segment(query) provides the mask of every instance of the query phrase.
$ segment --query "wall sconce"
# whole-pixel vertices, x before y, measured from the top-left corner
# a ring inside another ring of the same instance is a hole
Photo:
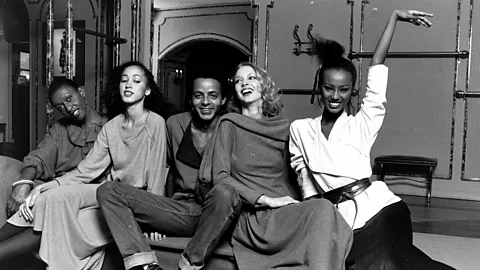
[[[295,25],[293,32],[293,37],[295,41],[294,44],[293,53],[297,56],[298,56],[303,53],[310,55],[312,55],[312,50],[311,46],[313,42],[314,39],[311,32],[312,32],[313,28],[313,24],[309,24],[307,31],[307,37],[308,41],[305,42],[301,40],[298,34],[299,25]],[[303,50],[304,45],[308,46],[304,49]]]
[[[229,78],[227,79],[228,87],[234,87],[234,79],[233,78]]]
[[[173,82],[176,85],[178,85],[182,83],[183,79],[183,70],[179,69],[176,69],[175,72],[175,76]]]

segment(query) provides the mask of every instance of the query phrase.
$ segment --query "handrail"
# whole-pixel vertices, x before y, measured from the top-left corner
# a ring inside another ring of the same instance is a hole
[[[476,91],[470,91],[458,90],[456,91],[455,92],[455,96],[457,99],[464,98],[480,98],[480,92]]]
[[[84,33],[108,39],[107,40],[107,45],[114,44],[112,45],[118,44],[122,44],[127,42],[127,40],[123,38],[119,38],[114,36],[108,35],[90,30],[83,28],[73,27],[73,30],[80,32],[84,32]],[[112,42],[108,42],[109,39]]]
[[[470,53],[466,49],[461,51],[455,51],[449,52],[445,51],[429,52],[391,52],[387,54],[387,58],[457,58],[455,57],[464,58],[468,58]],[[373,57],[374,52],[357,52],[351,51],[348,56],[350,59],[369,58]]]

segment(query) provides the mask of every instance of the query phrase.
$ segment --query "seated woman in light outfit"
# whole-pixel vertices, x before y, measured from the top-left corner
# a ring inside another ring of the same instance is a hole
[[[0,157],[0,190],[1,194],[0,201],[0,226],[5,226],[0,231],[0,266],[7,264],[6,259],[20,260],[12,256],[26,253],[38,249],[40,241],[40,234],[31,230],[19,229],[9,223],[5,224],[7,217],[17,212],[20,205],[28,195],[32,188],[49,181],[74,169],[86,156],[93,146],[99,132],[108,119],[100,114],[87,104],[84,90],[79,88],[73,81],[65,78],[55,78],[48,88],[48,97],[53,107],[57,109],[64,117],[55,121],[35,150],[31,151],[22,162],[5,157]],[[15,239],[8,239],[12,234],[22,231]]]
[[[344,269],[344,263],[352,242],[352,234],[351,229],[332,204],[326,200],[298,201],[300,194],[296,179],[292,177],[289,161],[288,143],[290,122],[281,115],[283,105],[279,93],[279,89],[271,77],[265,71],[250,63],[243,63],[238,66],[234,77],[235,85],[235,92],[230,104],[230,111],[238,112],[227,114],[221,118],[214,142],[207,152],[200,168],[198,189],[206,193],[208,185],[212,180],[214,185],[231,185],[239,195],[242,202],[242,210],[233,231],[232,244],[234,254],[239,270],[247,270],[284,269],[290,267],[294,269]],[[217,222],[226,223],[220,217]]]
[[[147,108],[163,103],[152,75],[140,62],[127,62],[118,69],[114,80],[116,87],[111,89],[112,98],[123,100],[124,111],[104,125],[92,149],[84,160],[72,171],[50,182],[35,187],[20,207],[19,211],[8,222],[19,227],[33,227],[33,230],[42,232],[39,256],[47,264],[49,269],[101,269],[104,257],[104,246],[111,241],[111,236],[98,208],[96,197],[96,190],[100,184],[91,182],[103,173],[108,171],[107,181],[119,181],[158,194],[163,194],[166,169],[166,153],[165,122],[163,118]]]
[[[316,43],[316,53],[321,65],[317,73],[318,79],[318,95],[320,104],[324,107],[322,115],[318,118],[297,120],[291,124],[291,134],[290,147],[292,168],[299,173],[304,196],[307,200],[312,198],[321,197],[331,200],[354,231],[354,242],[346,263],[348,269],[448,269],[451,268],[431,259],[412,244],[412,228],[409,210],[405,203],[390,191],[384,182],[377,181],[370,184],[369,178],[372,174],[370,163],[370,151],[384,119],[385,111],[388,68],[383,64],[392,39],[397,21],[406,21],[414,24],[428,27],[432,24],[425,18],[433,15],[417,11],[394,11],[391,16],[379,41],[369,67],[366,93],[360,109],[356,114],[351,107],[351,97],[353,93],[357,74],[352,62],[343,57],[344,49],[338,42],[317,38]]]

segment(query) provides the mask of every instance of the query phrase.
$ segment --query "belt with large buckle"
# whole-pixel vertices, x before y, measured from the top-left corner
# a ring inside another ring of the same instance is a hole
[[[371,184],[370,180],[368,178],[364,178],[364,179],[354,182],[345,186],[340,187],[324,193],[322,197],[330,201],[334,204],[338,204],[348,200],[352,200],[358,195],[367,189]]]

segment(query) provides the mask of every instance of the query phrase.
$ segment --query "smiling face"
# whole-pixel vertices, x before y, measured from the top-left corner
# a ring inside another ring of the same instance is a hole
[[[234,79],[235,87],[236,94],[241,103],[244,108],[253,104],[259,106],[262,101],[262,87],[259,80],[259,76],[251,66],[246,65],[241,67],[236,71]]]
[[[137,66],[133,65],[125,68],[122,74],[119,86],[120,95],[123,102],[128,105],[135,104],[140,102],[144,102],[145,97],[149,95],[151,90],[147,85],[148,80],[143,70]]]
[[[210,78],[196,78],[193,83],[193,87],[191,103],[198,116],[203,120],[208,121],[212,120],[218,113],[221,106],[225,103],[225,99],[221,93],[221,84],[217,80]]]
[[[320,85],[321,94],[324,104],[325,110],[332,114],[338,114],[343,112],[347,107],[350,100],[352,94],[353,86],[352,75],[348,72],[342,69],[326,69],[323,74],[323,81]]]
[[[87,106],[85,102],[85,95],[83,91],[79,89],[78,91],[74,88],[70,86],[65,85],[61,86],[51,95],[50,100],[53,106],[63,115],[73,120],[81,122],[85,120],[86,115],[87,111]]]

